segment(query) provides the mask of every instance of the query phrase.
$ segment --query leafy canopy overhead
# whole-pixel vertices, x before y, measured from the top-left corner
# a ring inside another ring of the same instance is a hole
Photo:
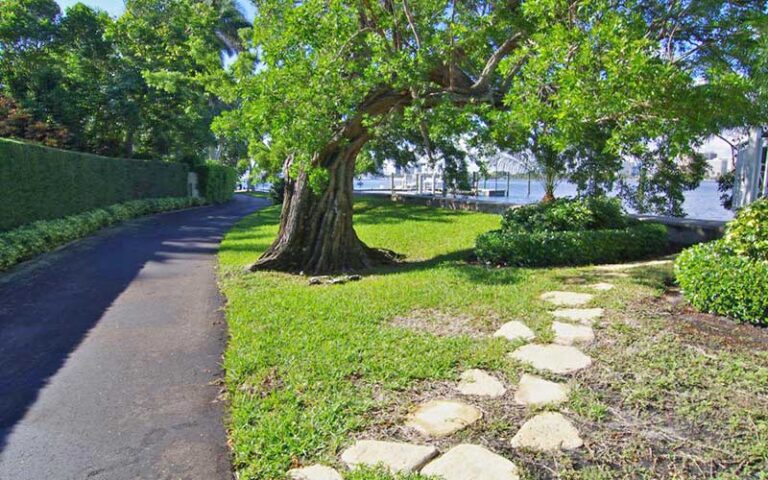
[[[630,155],[645,160],[651,176],[660,157],[673,158],[689,155],[697,141],[724,128],[744,124],[765,111],[754,94],[758,67],[756,45],[764,41],[765,7],[763,0],[728,1],[722,0],[531,0],[527,1],[365,0],[257,0],[253,29],[243,32],[248,48],[233,67],[233,82],[219,85],[217,91],[240,107],[223,115],[215,124],[216,130],[247,132],[252,151],[265,167],[278,171],[287,156],[304,168],[319,168],[316,154],[340,136],[350,137],[350,125],[359,120],[373,140],[365,144],[371,158],[408,153],[411,146],[441,156],[441,145],[456,145],[458,138],[472,146],[516,150],[529,149],[534,131],[536,142],[561,153],[572,150],[570,168],[581,169],[580,157],[590,160],[584,169],[617,169],[616,157]],[[596,156],[585,153],[603,154],[605,165],[594,165]]]

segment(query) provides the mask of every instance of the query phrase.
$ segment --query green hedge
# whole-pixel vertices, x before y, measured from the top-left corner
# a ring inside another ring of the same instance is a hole
[[[198,175],[198,182],[200,194],[210,202],[221,203],[225,202],[231,199],[234,193],[237,181],[237,172],[233,168],[213,163],[208,163],[197,167],[196,166],[195,171]]]
[[[686,299],[696,308],[703,311],[728,316],[741,321],[761,325],[768,325],[768,261],[737,254],[722,240],[712,242],[697,245],[682,252],[678,257],[675,264],[676,277]]]
[[[22,261],[51,250],[63,244],[86,236],[104,227],[133,218],[149,214],[205,204],[205,200],[188,197],[179,198],[163,198],[136,200],[57,219],[38,221],[7,232],[0,233],[0,272]]]
[[[103,157],[82,153],[49,148],[0,138],[0,190],[2,197],[0,204],[0,231],[7,230],[33,221],[57,218],[136,199],[187,196],[187,166],[179,163],[131,160]]]
[[[664,252],[668,244],[667,228],[662,224],[640,223],[623,229],[530,232],[522,231],[493,231],[480,235],[476,242],[475,254],[481,262],[514,266],[531,267],[581,265],[619,262],[636,259]]]

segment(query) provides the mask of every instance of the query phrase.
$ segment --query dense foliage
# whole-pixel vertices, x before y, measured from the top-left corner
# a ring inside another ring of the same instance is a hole
[[[725,236],[725,244],[737,254],[744,255],[759,260],[768,261],[768,198],[763,198],[739,210],[734,220],[728,224]]]
[[[683,252],[676,261],[676,276],[685,296],[695,307],[704,311],[726,315],[747,322],[759,324],[768,324],[768,199],[762,199],[740,210],[735,219],[727,225],[725,238],[717,241],[695,246]]]
[[[35,129],[6,129],[4,135],[92,153],[131,158],[183,160],[194,164],[204,158],[206,148],[217,143],[209,128],[212,118],[225,107],[223,103],[205,91],[203,81],[222,72],[222,49],[232,52],[237,45],[237,29],[248,25],[230,0],[195,1],[127,0],[125,13],[117,19],[79,3],[62,12],[54,0],[5,0],[0,3],[0,103],[11,102],[19,108],[10,115],[25,114]],[[9,118],[0,105],[0,127]]]
[[[324,155],[341,137],[358,146],[365,163],[393,159],[403,164],[424,158],[449,170],[471,150],[473,154],[499,151],[533,153],[548,180],[566,177],[577,183],[581,194],[603,194],[611,189],[626,157],[636,161],[640,171],[639,185],[625,185],[625,195],[637,209],[681,216],[682,191],[695,187],[703,176],[705,162],[694,150],[708,136],[727,128],[765,119],[766,105],[756,93],[765,82],[765,5],[763,0],[730,1],[726,0],[603,0],[452,3],[433,0],[402,2],[332,2],[313,0],[290,3],[268,0],[259,2],[253,29],[244,37],[248,44],[234,68],[235,82],[216,82],[215,92],[238,101],[236,110],[224,114],[216,123],[217,132],[243,132],[262,167],[275,172],[286,168],[295,179],[299,170],[308,170],[315,189],[322,192],[333,166]]]
[[[602,197],[588,197],[579,199],[564,199],[512,208],[503,214],[502,229],[485,233],[477,238],[475,252],[478,259],[485,263],[531,267],[541,266],[579,265],[617,262],[636,259],[663,252],[668,245],[667,230],[663,225],[638,222],[627,217],[617,199]]]
[[[187,166],[181,163],[111,158],[32,145],[16,141],[0,139],[0,191],[2,195],[0,206],[0,231],[38,220],[57,218],[113,204],[141,198],[176,197],[187,195]]]
[[[100,229],[119,222],[148,214],[190,207],[204,204],[206,200],[187,197],[172,197],[137,200],[113,205],[58,219],[38,221],[7,232],[0,233],[0,272],[18,263],[55,248],[66,243],[86,236]]]
[[[665,225],[649,223],[640,223],[619,229],[552,231],[522,232],[493,231],[480,235],[476,240],[475,254],[480,261],[497,265],[534,267],[599,264],[604,263],[616,263],[645,257],[663,252],[668,245],[668,235]]]
[[[198,182],[200,194],[210,202],[219,203],[225,202],[231,199],[234,193],[237,181],[237,173],[234,168],[210,162],[196,167],[195,171],[198,175]]]
[[[506,231],[524,230],[529,232],[616,229],[625,227],[628,220],[618,200],[614,198],[602,197],[589,197],[585,199],[559,199],[552,202],[531,204],[508,209],[503,215],[502,224],[502,229]]]
[[[741,321],[762,325],[768,325],[768,262],[738,254],[729,248],[724,240],[697,245],[682,252],[677,259],[675,265],[676,277],[686,299],[696,308],[703,311],[728,316]]]

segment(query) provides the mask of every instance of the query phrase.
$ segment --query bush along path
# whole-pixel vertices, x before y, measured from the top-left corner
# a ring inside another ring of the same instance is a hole
[[[577,347],[591,342],[596,338],[592,326],[604,315],[603,309],[589,307],[595,296],[613,289],[614,285],[606,280],[583,286],[594,293],[551,291],[541,295],[540,300],[554,309],[548,310],[552,318],[551,343],[527,343],[536,340],[535,332],[521,321],[511,321],[502,325],[493,335],[514,342],[527,342],[509,354],[511,358],[535,370],[534,374],[524,373],[514,391],[514,402],[529,409],[530,415],[510,441],[512,448],[540,452],[577,449],[585,445],[578,430],[565,415],[557,410],[557,406],[568,401],[571,388],[561,381],[548,380],[541,376],[564,378],[591,366],[593,360]],[[481,445],[466,443],[455,445],[442,454],[430,441],[450,437],[479,421],[484,416],[482,408],[475,404],[478,399],[496,399],[510,394],[506,380],[481,369],[470,369],[463,372],[451,395],[416,405],[402,427],[415,431],[424,443],[410,443],[371,439],[359,439],[341,453],[340,459],[349,469],[380,468],[394,475],[414,473],[446,480],[517,480],[521,478],[517,464]],[[339,480],[343,478],[339,471],[326,465],[316,464],[290,470],[287,477],[294,480]],[[623,265],[608,265],[595,270],[607,277],[623,275],[618,270],[647,266],[657,261]]]
[[[18,263],[54,249],[69,242],[80,239],[101,229],[131,219],[151,214],[205,205],[206,198],[178,197],[135,200],[53,220],[40,220],[7,232],[0,232],[0,273]]]

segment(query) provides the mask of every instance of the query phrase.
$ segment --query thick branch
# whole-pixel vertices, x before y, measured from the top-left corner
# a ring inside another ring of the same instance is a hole
[[[491,56],[487,62],[480,76],[471,87],[471,90],[476,91],[480,91],[487,90],[489,82],[498,65],[504,57],[516,47],[522,36],[522,33],[516,33],[506,40]]]

